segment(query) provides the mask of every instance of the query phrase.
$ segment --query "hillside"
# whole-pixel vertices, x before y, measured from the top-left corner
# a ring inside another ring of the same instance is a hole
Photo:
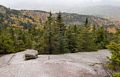
[[[7,12],[8,8],[4,7],[5,6],[0,5],[0,12],[1,14],[5,14]]]
[[[101,5],[96,6],[86,7],[79,10],[80,15],[82,12],[82,14],[93,15],[103,17],[115,18],[120,19],[120,14],[119,16],[120,12],[120,7],[114,6],[107,5],[109,6],[105,5],[107,6],[103,5],[99,6]]]
[[[87,18],[88,18],[90,23],[93,24],[98,25],[102,25],[106,26],[115,25],[115,23],[110,20],[103,18],[98,17],[91,15],[82,15],[74,13],[67,13],[63,12],[62,14],[63,20],[65,24],[80,24],[78,25],[83,24],[84,24],[84,23],[86,19]],[[44,11],[30,10],[25,10],[20,12],[24,15],[28,15],[34,17],[39,17],[43,20],[41,21],[45,21],[45,20],[49,14],[49,13]],[[57,13],[53,14],[53,17],[57,17],[56,16]]]
[[[8,20],[6,24],[6,26],[8,22],[9,24],[12,20],[11,26],[12,25],[16,26],[14,25],[17,24],[19,26],[25,26],[23,25],[27,23],[25,22],[27,22],[31,23],[27,26],[35,25],[33,24],[39,23],[39,24],[43,22],[45,22],[46,19],[49,14],[48,12],[37,10],[16,10],[5,8],[4,6],[0,6],[0,10],[3,10],[1,11],[0,12],[0,13],[5,15],[4,16],[3,18]],[[88,19],[90,24],[96,25],[97,26],[101,26],[101,25],[105,27],[109,27],[109,26],[111,27],[112,25],[112,27],[116,25],[116,23],[118,27],[119,23],[118,25],[117,22],[112,21],[109,19],[107,19],[103,18],[90,15],[83,15],[72,13],[62,13],[63,20],[65,24],[80,24],[78,25],[84,24],[84,23],[87,17]],[[57,13],[54,13],[53,16],[53,17],[57,17],[56,16]],[[16,23],[16,21],[20,21],[18,22]],[[7,14],[7,18],[6,16]]]

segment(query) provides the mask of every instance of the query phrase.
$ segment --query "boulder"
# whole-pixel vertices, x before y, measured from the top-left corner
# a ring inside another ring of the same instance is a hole
[[[31,49],[24,51],[25,55],[25,60],[35,59],[38,58],[38,51],[34,50],[29,50]]]

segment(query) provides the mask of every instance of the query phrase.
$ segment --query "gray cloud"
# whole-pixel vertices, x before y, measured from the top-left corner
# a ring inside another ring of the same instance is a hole
[[[0,4],[3,5],[4,5],[11,8],[18,9],[33,9],[44,10],[51,11],[49,10],[58,11],[60,10],[65,11],[65,10],[68,11],[68,9],[78,8],[91,6],[100,5],[111,5],[116,6],[114,5],[119,6],[120,6],[119,3],[120,5],[120,0],[0,0]]]

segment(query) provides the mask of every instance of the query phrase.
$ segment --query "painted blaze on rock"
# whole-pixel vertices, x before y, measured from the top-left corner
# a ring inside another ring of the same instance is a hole
[[[35,59],[38,58],[38,51],[29,49],[25,51],[25,60]]]

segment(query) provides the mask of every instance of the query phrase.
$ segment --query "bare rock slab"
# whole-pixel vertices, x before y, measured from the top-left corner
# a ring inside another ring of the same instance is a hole
[[[30,54],[31,51],[32,53],[32,55],[36,53],[37,56],[37,51],[33,50],[27,50],[22,52],[16,53],[15,53],[13,57],[10,55],[12,54],[1,57],[0,58],[0,63],[2,63],[2,67],[1,65],[0,70],[0,77],[110,77],[106,69],[105,70],[103,65],[104,63],[105,62],[109,60],[106,58],[111,56],[111,54],[109,50],[100,50],[96,52],[85,52],[73,53],[58,55],[38,55],[38,57],[37,59],[25,61],[25,54]],[[6,64],[4,67],[3,65],[5,64]],[[7,64],[9,63],[9,65],[7,65]],[[6,62],[7,60],[8,62]]]

